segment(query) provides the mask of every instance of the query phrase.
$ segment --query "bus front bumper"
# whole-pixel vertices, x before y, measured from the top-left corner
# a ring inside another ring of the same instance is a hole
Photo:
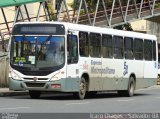
[[[68,92],[75,92],[79,91],[79,79],[75,78],[77,79],[72,78],[74,79],[62,79],[54,81],[32,81],[16,80],[12,79],[14,78],[9,78],[9,88],[10,90],[21,91],[30,90],[45,91],[53,91]]]

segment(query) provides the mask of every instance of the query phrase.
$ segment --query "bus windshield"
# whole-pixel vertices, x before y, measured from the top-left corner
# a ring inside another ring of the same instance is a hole
[[[12,65],[19,67],[30,68],[33,70],[39,70],[41,67],[41,69],[46,68],[56,67],[64,64],[65,55],[64,42],[64,37],[62,36],[56,36],[48,35],[40,36],[36,35],[32,36],[18,35],[16,36],[12,36],[11,47],[11,52],[10,56],[11,64]]]

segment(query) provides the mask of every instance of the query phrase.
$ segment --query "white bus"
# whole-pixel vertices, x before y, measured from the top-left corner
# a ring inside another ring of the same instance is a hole
[[[107,28],[103,28],[69,23],[57,22],[30,22],[24,23],[18,23],[14,26],[10,42],[10,58],[9,81],[9,88],[12,90],[28,90],[31,98],[39,98],[42,91],[72,92],[78,99],[84,99],[87,94],[95,94],[99,91],[109,91],[107,90],[117,91],[119,95],[129,96],[133,96],[135,89],[145,88],[156,84],[158,67],[158,57],[156,36],[145,34],[118,30]]]

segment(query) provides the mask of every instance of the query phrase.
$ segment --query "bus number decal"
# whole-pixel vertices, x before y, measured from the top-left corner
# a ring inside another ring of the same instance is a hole
[[[87,65],[86,60],[84,64],[83,63],[83,68],[84,70],[88,70],[88,63]]]

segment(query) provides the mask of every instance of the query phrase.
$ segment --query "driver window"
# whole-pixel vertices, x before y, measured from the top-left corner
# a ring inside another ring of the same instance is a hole
[[[75,63],[79,62],[78,61],[78,43],[77,36],[75,35],[71,35],[73,34],[67,36],[67,52],[68,64]]]

